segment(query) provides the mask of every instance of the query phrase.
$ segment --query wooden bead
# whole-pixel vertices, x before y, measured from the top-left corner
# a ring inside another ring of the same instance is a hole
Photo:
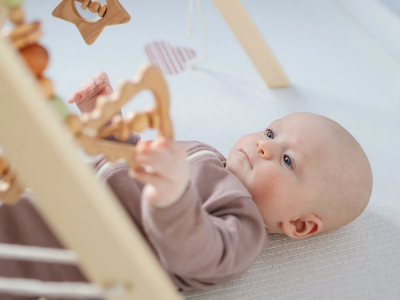
[[[146,113],[150,122],[149,127],[155,129],[155,128],[159,128],[160,126],[161,121],[159,115],[153,110],[147,110]]]
[[[24,187],[22,187],[16,178],[14,172],[11,170],[8,175],[9,175],[9,178],[4,180],[2,185],[0,188],[0,199],[2,199],[3,203],[7,204],[8,205],[13,205],[17,203],[20,197],[20,196],[24,191]]]
[[[35,22],[24,24],[21,25],[17,27],[7,36],[13,40],[18,37],[31,33],[31,32],[39,30],[41,25],[40,21],[35,21]]]
[[[42,32],[38,31],[36,31],[25,36],[17,39],[12,43],[15,48],[20,49],[21,49],[33,44],[37,44],[42,35]]]
[[[48,79],[43,77],[39,78],[38,77],[38,82],[43,92],[49,100],[50,99],[52,98],[54,94],[54,90],[52,82]]]
[[[22,24],[16,27],[7,37],[13,42],[17,40],[27,36],[36,32],[40,32],[40,21],[35,21],[37,22],[34,22],[26,24]]]
[[[91,2],[91,0],[83,0],[82,3],[81,8],[82,10],[86,10],[90,4]]]
[[[20,49],[20,53],[33,73],[37,76],[38,76],[46,69],[48,62],[48,58],[49,58],[47,50],[45,48],[38,44],[34,44]]]
[[[125,125],[124,118],[123,120],[122,118],[122,116],[118,122],[118,131],[116,135],[116,138],[121,141],[125,141],[128,140],[130,132],[129,129],[129,127],[126,123]]]
[[[100,2],[95,0],[96,1],[92,1],[89,5],[89,10],[93,13],[97,13],[99,10],[101,6],[101,3]]]
[[[12,8],[9,14],[10,21],[16,25],[20,25],[23,24],[24,20],[24,14],[23,10],[19,7]]]
[[[4,175],[9,168],[9,165],[8,164],[2,156],[0,154],[0,175]]]
[[[153,113],[152,118],[152,128],[160,129],[161,119],[159,115],[155,113]]]
[[[65,122],[66,124],[69,128],[72,133],[75,134],[81,131],[83,126],[83,125],[79,117],[75,115],[71,114],[69,114],[66,119]]]
[[[130,122],[130,130],[137,132],[141,132],[145,130],[145,129],[149,127],[149,119],[147,115],[148,114],[142,113],[136,113],[138,114],[134,114],[131,121]]]
[[[107,9],[107,4],[103,4],[100,9],[98,13],[98,16],[102,18],[102,16],[103,18],[105,14]]]

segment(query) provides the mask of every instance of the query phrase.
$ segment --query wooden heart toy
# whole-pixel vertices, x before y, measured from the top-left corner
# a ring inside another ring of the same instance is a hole
[[[163,136],[170,140],[174,138],[172,123],[169,114],[169,94],[167,85],[163,77],[156,67],[147,64],[142,66],[135,78],[129,81],[120,82],[116,92],[108,96],[102,96],[98,98],[96,108],[90,113],[82,115],[80,119],[81,123],[78,127],[70,126],[80,144],[89,155],[104,154],[108,161],[115,161],[123,157],[131,168],[137,168],[136,155],[135,147],[130,145],[112,142],[102,139],[112,135],[119,140],[127,140],[131,132],[141,132],[148,128],[158,129],[158,136]],[[131,112],[124,120],[118,113],[121,107],[141,91],[147,89],[153,93],[156,106],[141,113]],[[107,125],[105,124],[110,123],[111,118],[111,124]]]
[[[167,85],[163,77],[156,67],[147,64],[142,66],[134,79],[120,83],[115,93],[108,96],[103,96],[99,97],[95,108],[91,113],[83,114],[80,118],[76,115],[70,114],[65,118],[65,122],[79,143],[83,148],[87,154],[92,155],[103,154],[107,160],[113,162],[121,159],[125,159],[127,164],[134,169],[139,166],[136,160],[136,153],[135,146],[111,141],[103,139],[106,137],[114,136],[117,140],[123,141],[128,139],[131,132],[141,132],[148,128],[152,128],[158,130],[158,135],[170,139],[174,138],[173,128],[169,113],[169,94]],[[0,156],[0,197],[6,204],[15,204],[24,189],[17,179],[14,173],[4,158]],[[149,90],[153,93],[155,101],[155,106],[143,112],[131,112],[125,119],[118,115],[120,108],[142,90]]]

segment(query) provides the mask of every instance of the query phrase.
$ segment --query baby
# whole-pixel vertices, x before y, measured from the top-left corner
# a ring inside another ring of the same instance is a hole
[[[178,273],[179,267],[171,266],[171,261],[179,265],[183,263],[182,245],[176,235],[192,240],[192,246],[187,249],[188,260],[193,268],[208,268],[208,275],[191,271],[189,279],[181,278],[180,287],[204,287],[231,279],[244,271],[256,257],[268,239],[263,233],[281,233],[296,239],[331,231],[347,224],[359,216],[368,203],[372,188],[372,173],[367,157],[357,141],[339,124],[325,117],[310,113],[295,113],[273,122],[263,131],[245,135],[236,142],[226,159],[212,147],[199,143],[181,143],[159,139],[152,143],[143,141],[137,145],[139,163],[151,167],[151,173],[142,169],[130,171],[130,176],[145,185],[142,192],[143,206],[149,208],[150,213],[143,209],[141,217],[145,232],[164,266],[168,270],[177,275],[185,274],[186,270]],[[112,90],[106,73],[98,73],[95,77],[83,84],[78,92],[71,96],[69,103],[76,103],[82,112],[90,111],[94,106],[97,94],[109,94]],[[168,211],[174,216],[172,224],[156,224],[159,218],[167,219]],[[198,162],[189,158],[205,148],[213,152],[197,157]],[[230,264],[229,275],[223,267],[225,260]],[[186,205],[185,200],[191,202],[199,201],[195,206]],[[193,255],[204,262],[196,267],[196,260]],[[180,246],[176,249],[168,245],[168,241]],[[143,220],[146,216],[153,221],[150,225]],[[222,253],[237,257],[227,260]],[[190,234],[179,228],[180,224],[185,227]],[[212,261],[212,253],[216,253],[216,260]],[[199,248],[203,255],[192,248]],[[191,213],[190,209],[201,211]],[[168,226],[172,232],[166,233]],[[197,274],[194,281],[192,274]],[[237,213],[239,207],[242,214]],[[244,256],[251,257],[248,261]],[[119,193],[119,198],[125,197]],[[260,233],[260,223],[263,227]]]
[[[147,167],[129,171],[125,164],[108,162],[99,157],[92,163],[99,177],[106,181],[153,250],[164,268],[178,287],[182,289],[201,288],[205,289],[236,278],[245,272],[267,244],[271,233],[280,233],[292,238],[297,239],[331,231],[347,224],[359,216],[368,203],[372,188],[372,175],[369,162],[360,145],[343,127],[328,118],[310,113],[294,113],[272,122],[265,130],[245,135],[236,142],[226,158],[211,146],[197,142],[177,142],[158,137],[153,143],[146,141],[138,143],[138,136],[131,138],[130,143],[137,144],[138,162]],[[83,84],[79,90],[71,96],[68,103],[76,103],[82,112],[89,112],[94,108],[98,95],[111,93],[112,89],[106,74],[102,72]],[[41,241],[51,241],[55,238],[41,228]],[[0,240],[4,237],[1,224],[5,210],[0,209]],[[12,222],[18,222],[18,205],[14,208]]]

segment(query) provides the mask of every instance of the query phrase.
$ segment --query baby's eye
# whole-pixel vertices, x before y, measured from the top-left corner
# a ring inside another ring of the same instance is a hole
[[[293,168],[291,159],[288,155],[284,155],[283,159],[284,159],[285,164],[292,168],[292,166]]]
[[[264,136],[271,139],[274,139],[274,134],[272,130],[270,129],[266,129],[264,132]]]

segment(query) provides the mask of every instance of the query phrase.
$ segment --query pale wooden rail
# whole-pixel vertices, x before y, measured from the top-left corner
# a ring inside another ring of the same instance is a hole
[[[44,97],[36,85],[36,81],[6,39],[0,38],[0,143],[5,153],[23,182],[34,191],[39,201],[38,208],[45,219],[66,247],[78,252],[81,268],[89,279],[94,283],[105,287],[124,282],[132,288],[119,300],[136,299],[181,299],[180,295],[153,255],[151,251],[110,191],[96,181],[94,174],[83,162],[79,156],[77,145],[67,130],[48,106]]]
[[[242,5],[239,0],[213,0],[213,2],[239,42],[268,87],[273,88],[285,87],[289,86],[290,82],[283,69],[266,43],[250,17]]]

